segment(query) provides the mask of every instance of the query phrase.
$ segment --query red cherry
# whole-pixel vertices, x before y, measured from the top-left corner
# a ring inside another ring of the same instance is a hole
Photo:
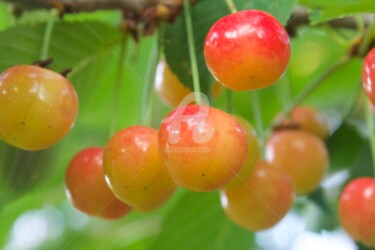
[[[279,21],[271,15],[265,12],[257,10],[245,10],[225,16],[217,21],[210,29],[206,37],[204,45],[204,54],[207,66],[217,81],[221,83],[226,87],[233,90],[250,90],[262,88],[270,85],[276,82],[283,74],[288,64],[290,55],[290,44],[289,37],[285,29]]]
[[[350,234],[353,239],[362,243],[370,247],[375,247],[375,178],[363,177],[362,178],[358,178],[352,181],[344,188],[339,201],[339,214],[338,214],[341,226]]]
[[[316,136],[303,131],[295,130],[286,130],[273,133],[266,145],[266,158],[267,160],[283,170],[291,177],[296,193],[304,195],[312,192],[317,188],[324,177],[329,165],[329,157],[327,149],[322,140]]]
[[[375,48],[373,48],[365,57],[362,69],[362,83],[366,94],[372,103],[373,104],[375,105]]]
[[[251,231],[257,231],[266,229],[271,227],[278,223],[287,213],[293,204],[293,198],[294,194],[291,179],[285,172],[265,161],[259,160],[256,164],[255,170],[245,182],[239,186],[221,191],[221,204],[225,212],[229,218],[239,225]]]
[[[164,161],[165,166],[173,179],[177,184],[188,189],[199,192],[208,191],[219,188],[232,179],[242,168],[247,157],[247,150],[248,146],[245,132],[242,127],[234,117],[227,113],[217,109],[206,106],[190,105],[177,108],[164,119],[159,130],[159,149]]]
[[[175,189],[176,185],[172,180],[164,166],[158,150],[158,131],[152,128],[144,126],[132,126],[121,130],[111,137],[105,149],[104,156],[104,169],[107,180],[115,195],[121,200],[138,210],[152,210],[164,204],[173,193]]]
[[[0,136],[6,143],[19,148],[27,150],[38,150],[48,148],[62,139],[70,130],[73,126],[77,116],[78,110],[78,96],[72,84],[63,76],[51,70],[31,65],[18,65],[5,70],[0,76]]]
[[[114,219],[122,217],[129,212],[131,208],[116,198],[110,189],[105,180],[103,166],[103,149],[99,147],[93,147],[82,150],[74,156],[67,169],[65,182],[66,186],[66,191],[68,198],[75,208],[92,216],[97,216],[106,219]]]

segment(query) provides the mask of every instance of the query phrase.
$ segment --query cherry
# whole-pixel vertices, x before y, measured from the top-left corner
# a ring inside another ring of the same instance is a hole
[[[339,199],[338,214],[341,226],[350,234],[353,239],[373,248],[375,247],[375,237],[374,239],[375,231],[375,178],[362,177],[353,180],[345,187]]]
[[[105,149],[104,158],[104,168],[108,183],[117,197],[121,200],[139,210],[150,210],[158,207],[166,201],[175,189],[176,185],[172,180],[164,166],[158,150],[158,131],[149,127],[141,126],[133,126],[124,129],[116,133],[109,141]]]
[[[168,64],[163,60],[158,63],[157,72],[155,82],[155,89],[157,93],[164,103],[171,107],[176,107],[180,104],[184,97],[191,93],[193,91],[181,83],[175,74],[171,70]],[[215,81],[212,86],[212,90],[211,91],[212,97],[218,97],[222,89],[220,84]]]
[[[312,134],[316,135],[322,139],[326,139],[330,134],[330,130],[329,125],[327,120],[319,111],[312,107],[304,106],[298,106],[293,108],[290,114],[290,117],[286,118],[279,116],[277,116],[275,123],[279,126],[286,126],[295,124],[301,129]]]
[[[244,183],[248,178],[254,169],[256,161],[260,158],[260,148],[256,134],[254,129],[250,123],[242,117],[236,115],[235,117],[245,131],[248,145],[247,155],[247,159],[245,163],[238,174],[228,183],[223,186],[224,189],[226,189],[240,185]]]
[[[0,75],[0,136],[6,143],[19,148],[27,150],[37,150],[46,148],[56,143],[67,134],[74,124],[78,110],[78,98],[75,90],[69,81],[63,76],[48,69],[42,68],[38,66],[24,65],[20,65],[9,68]]]
[[[297,130],[283,130],[275,133],[271,136],[266,145],[266,160],[272,163],[283,170],[291,176],[295,191],[299,194],[307,194],[313,191],[318,187],[326,172],[329,162],[328,152],[323,142],[317,137],[306,132]]]
[[[375,90],[374,92],[375,86],[375,48],[374,48],[370,50],[370,51],[365,57],[362,69],[362,84],[365,92],[368,97],[372,103],[373,104],[375,105]]]
[[[239,225],[251,231],[257,231],[266,229],[271,227],[280,221],[290,209],[293,203],[293,189],[290,177],[284,172],[271,164],[261,160],[256,163],[255,170],[245,182],[240,186],[221,191],[221,205],[229,218]]]
[[[174,181],[181,186],[194,191],[209,191],[220,187],[231,180],[242,168],[247,157],[247,142],[246,135],[242,127],[234,117],[220,110],[206,106],[190,105],[177,108],[168,115],[163,121],[159,130],[159,148],[166,167]]]
[[[83,150],[76,154],[71,161],[66,171],[65,179],[66,191],[67,197],[74,207],[83,212],[92,216],[95,216],[106,219],[116,219],[121,217],[131,211],[131,207],[125,204],[116,198],[108,186],[105,180],[103,168],[103,149],[99,147],[91,147]]]
[[[288,64],[290,55],[290,44],[289,37],[286,31],[279,21],[271,15],[265,12],[257,10],[245,10],[225,16],[217,21],[210,29],[206,37],[204,45],[204,55],[207,66],[217,81],[229,89],[242,91],[247,90],[252,90],[266,87],[276,82],[283,74]]]

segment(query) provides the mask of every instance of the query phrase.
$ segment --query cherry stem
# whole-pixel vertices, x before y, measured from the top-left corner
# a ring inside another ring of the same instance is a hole
[[[190,61],[192,69],[193,86],[194,88],[195,100],[198,105],[201,105],[202,102],[200,93],[200,89],[199,74],[197,62],[195,46],[194,41],[194,37],[192,21],[191,15],[190,4],[188,0],[184,0],[184,12],[186,27],[187,36],[189,49]]]
[[[364,56],[365,56],[368,50],[372,40],[374,38],[375,34],[375,23],[372,23],[372,24],[367,31],[363,36],[363,38],[359,48],[359,55]]]
[[[334,73],[339,69],[346,65],[350,61],[351,57],[347,56],[345,56],[340,60],[338,61],[315,79],[310,82],[306,88],[295,97],[293,101],[292,101],[286,106],[282,112],[282,116],[288,116],[291,110],[296,106],[300,104],[311,94],[326,80]]]
[[[72,73],[72,68],[68,68],[64,69],[64,70],[60,72],[60,75],[64,76],[66,78],[71,71]]]
[[[123,77],[124,67],[126,54],[127,40],[128,42],[127,35],[124,35],[122,43],[120,45],[120,52],[118,64],[118,67],[114,84],[114,88],[112,106],[111,120],[110,127],[110,138],[116,131],[116,126],[117,120],[118,110],[120,95],[120,90],[121,84]]]
[[[356,90],[355,91],[355,98],[354,98],[352,103],[349,107],[347,111],[343,116],[342,121],[345,121],[349,119],[352,114],[356,111],[358,104],[359,103],[360,103],[362,96],[363,87],[362,86],[362,82],[360,81],[357,86]]]
[[[231,13],[235,13],[238,12],[238,11],[233,1],[234,0],[225,0]]]
[[[256,125],[256,129],[258,133],[260,148],[263,149],[262,155],[264,155],[265,137],[265,132],[262,120],[261,105],[260,106],[258,91],[256,90],[252,91],[251,90],[251,95],[252,109],[254,114],[254,118]]]
[[[368,98],[366,97],[368,96],[364,96],[364,97],[366,101],[366,107],[365,116],[368,132],[371,149],[372,158],[373,164],[373,176],[375,176],[375,139],[374,124],[373,117],[372,104]]]
[[[53,62],[53,59],[52,58],[48,58],[44,60],[39,60],[32,63],[32,65],[34,65],[39,66],[44,68],[45,67],[49,65]]]
[[[280,81],[280,83],[278,86],[280,91],[281,97],[281,101],[284,108],[292,102],[292,92],[290,79],[287,71]]]
[[[49,17],[47,22],[46,27],[43,38],[42,42],[42,46],[40,54],[40,60],[45,60],[48,58],[50,42],[53,30],[56,17],[58,12],[54,9],[51,9],[49,13]]]
[[[233,111],[233,94],[231,90],[230,89],[226,89],[227,105],[227,111],[228,113],[232,113]]]
[[[154,41],[150,55],[149,62],[147,68],[147,72],[144,87],[143,95],[142,120],[142,124],[149,126],[151,125],[154,96],[154,85],[156,74],[156,70],[157,66],[160,56],[160,36],[158,31],[156,37]]]

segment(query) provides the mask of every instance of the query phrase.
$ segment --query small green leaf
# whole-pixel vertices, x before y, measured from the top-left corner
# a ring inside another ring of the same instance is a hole
[[[237,226],[230,221],[224,213],[220,205],[218,192],[201,193],[189,192],[180,197],[176,205],[166,216],[160,234],[150,249],[177,249],[181,250],[200,249],[221,250],[232,249],[230,250],[254,249],[254,235],[251,233]]]
[[[317,24],[331,20],[337,18],[341,18],[346,16],[350,16],[355,14],[368,13],[375,12],[375,1],[371,0],[364,0],[350,1],[346,0],[348,1],[343,1],[338,4],[331,3],[328,7],[327,5],[322,8],[316,9],[312,11],[310,16],[312,24]]]

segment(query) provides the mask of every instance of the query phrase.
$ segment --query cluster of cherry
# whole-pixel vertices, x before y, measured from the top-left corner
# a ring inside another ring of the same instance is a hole
[[[69,199],[76,208],[90,215],[113,219],[121,217],[133,209],[140,210],[151,210],[160,206],[171,196],[177,185],[198,192],[220,190],[222,207],[233,221],[252,231],[263,230],[276,224],[292,208],[294,195],[305,195],[315,190],[326,173],[329,162],[328,152],[323,141],[330,133],[326,120],[313,107],[296,107],[286,116],[278,117],[275,122],[282,128],[274,131],[266,143],[264,160],[261,155],[258,140],[253,128],[244,118],[235,116],[201,103],[176,107],[191,91],[180,83],[165,63],[161,62],[158,68],[159,74],[156,90],[167,103],[175,108],[162,122],[159,130],[143,126],[134,126],[123,129],[112,137],[104,148],[94,147],[85,149],[74,156],[66,172],[66,188]],[[288,34],[282,25],[270,14],[255,9],[230,14],[217,21],[208,32],[204,45],[204,54],[207,66],[217,81],[227,88],[237,91],[253,90],[269,86],[280,78],[288,65],[290,54],[290,44]],[[68,80],[59,74],[39,66],[19,65],[4,71],[0,76],[0,139],[13,146],[28,150],[37,150],[49,147],[64,137],[72,127],[77,116],[78,104],[77,94]],[[365,225],[375,219],[374,207],[375,197],[375,179],[367,177],[354,180],[343,191],[339,204],[339,217],[343,227],[357,240],[371,246],[375,246],[374,229]],[[363,83],[367,96],[375,103],[375,48],[366,57],[363,69]],[[215,84],[212,90],[213,97],[219,93],[221,85]]]

